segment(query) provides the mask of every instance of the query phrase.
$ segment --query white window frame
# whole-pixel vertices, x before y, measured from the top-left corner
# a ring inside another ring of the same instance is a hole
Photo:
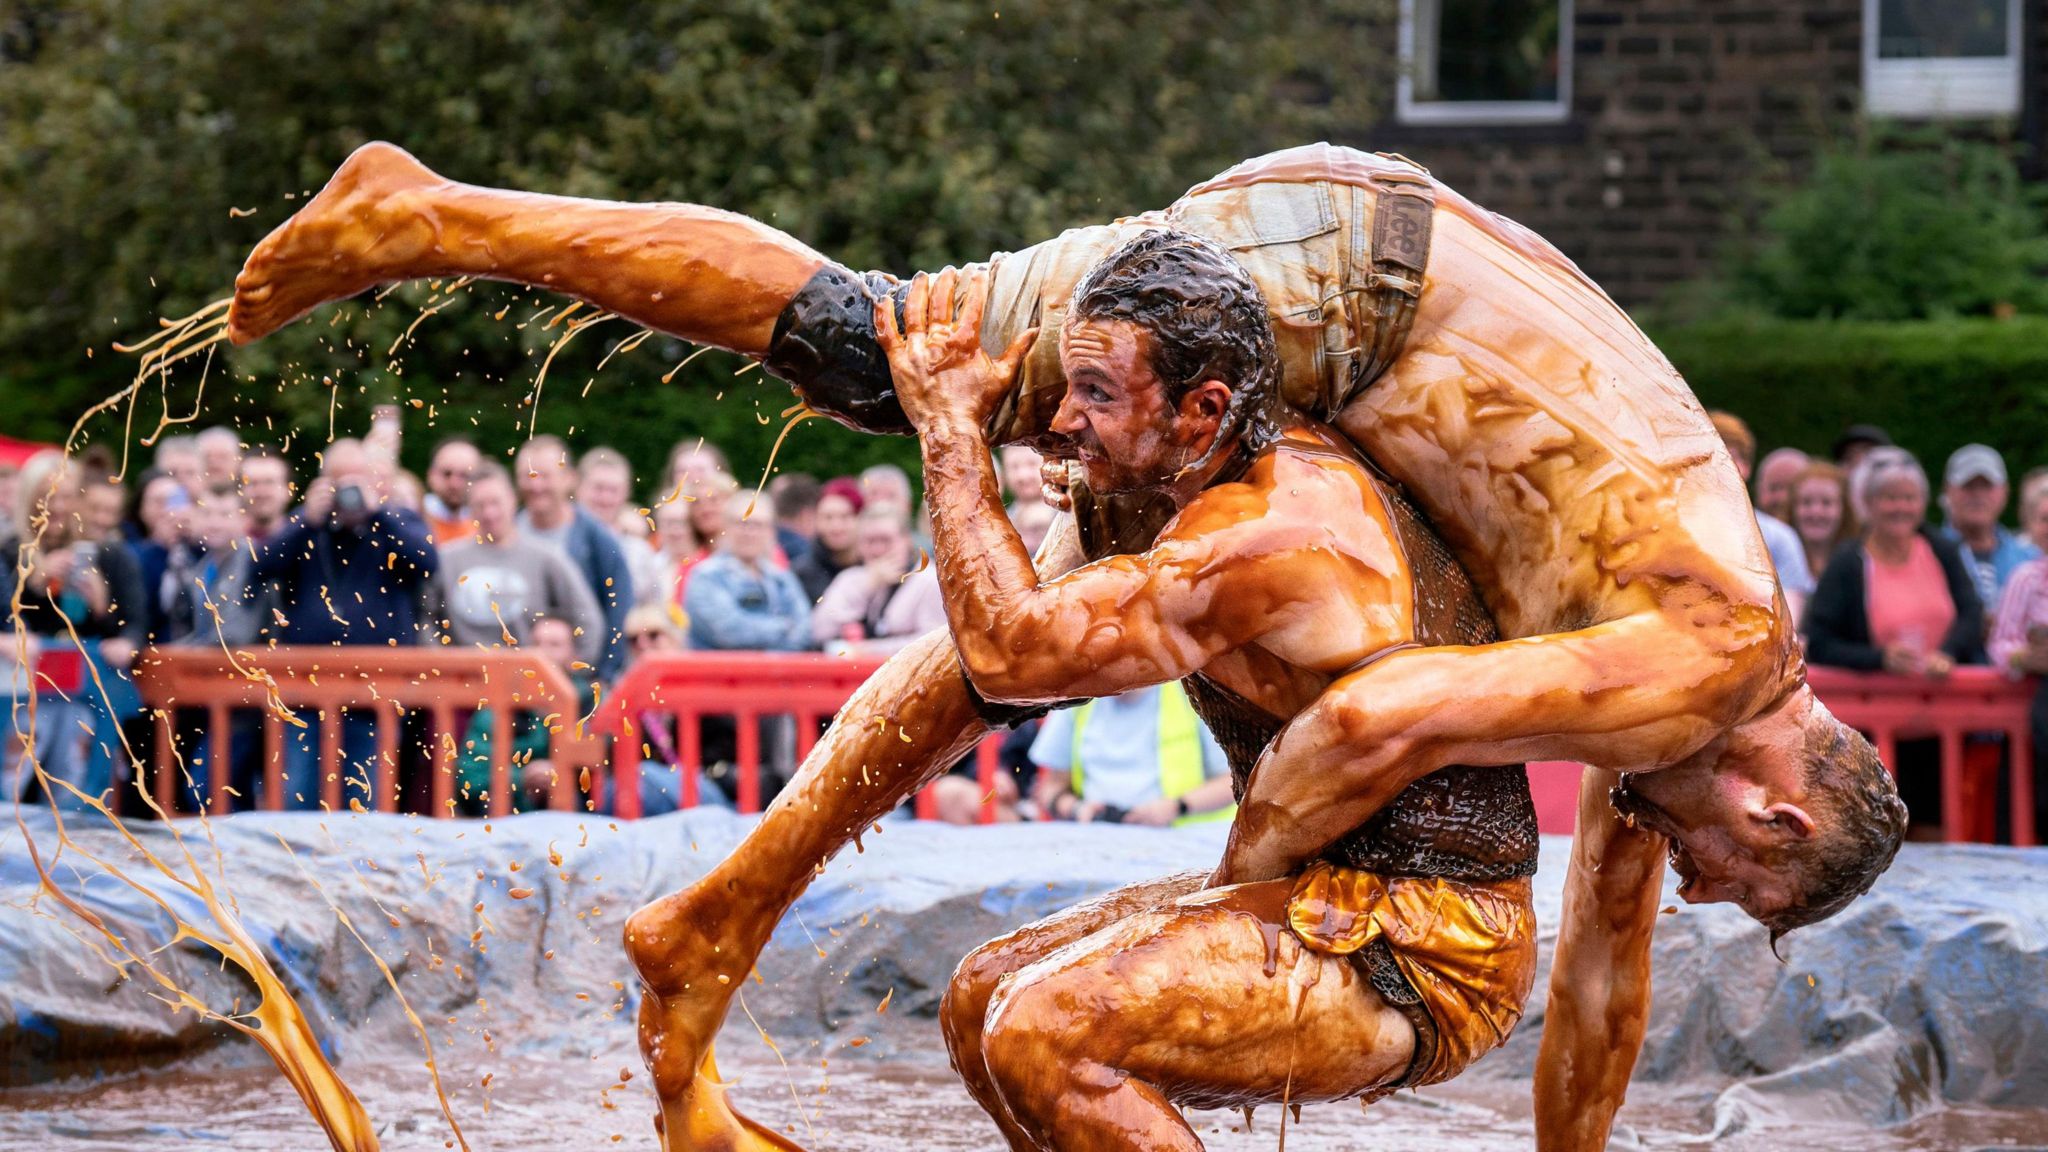
[[[1573,0],[1556,0],[1559,6],[1559,66],[1557,99],[1544,101],[1492,101],[1416,100],[1414,92],[1415,58],[1415,0],[1400,0],[1399,13],[1400,72],[1397,81],[1397,121],[1406,124],[1435,125],[1500,125],[1561,123],[1569,119],[1572,95]]]
[[[1992,118],[2017,116],[2021,110],[2023,75],[2023,6],[2032,0],[2008,0],[2007,55],[1997,58],[1885,59],[1878,57],[1879,0],[1864,0],[1863,73],[1866,110],[1872,115],[1918,119]]]

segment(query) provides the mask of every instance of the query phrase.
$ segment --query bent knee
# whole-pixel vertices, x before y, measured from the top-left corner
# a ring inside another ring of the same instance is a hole
[[[978,1052],[988,1011],[1002,979],[1014,969],[1016,963],[1001,946],[1004,941],[1000,940],[982,946],[967,955],[956,969],[941,1000],[939,1011],[941,1028],[950,1052],[956,1064],[964,1057]]]

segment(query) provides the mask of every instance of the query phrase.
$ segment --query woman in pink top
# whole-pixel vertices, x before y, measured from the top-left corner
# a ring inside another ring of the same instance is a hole
[[[1874,449],[1859,468],[1856,487],[1868,517],[1862,537],[1836,551],[1822,575],[1804,618],[1809,660],[1812,664],[1906,675],[1943,676],[1957,663],[1984,663],[1984,610],[1955,545],[1928,531],[1925,521],[1929,492],[1927,477],[1915,459],[1901,448]]]
[[[1994,618],[1995,624],[1988,648],[1992,664],[2012,676],[2048,673],[2048,557],[2026,562],[2013,571],[2002,594]],[[2030,483],[2023,490],[2020,521],[2030,536],[2048,537],[2048,484]]]
[[[1898,448],[1874,448],[1856,472],[1854,486],[1867,518],[1862,536],[1839,549],[1829,561],[1807,606],[1804,622],[1809,664],[1940,678],[1959,663],[1983,663],[1983,611],[1973,582],[1954,543],[1930,533],[1924,521],[1930,491],[1925,473],[1910,454]],[[1901,793],[1920,832],[1908,835],[1938,835],[1941,772],[1938,740],[1900,740],[1891,762]]]

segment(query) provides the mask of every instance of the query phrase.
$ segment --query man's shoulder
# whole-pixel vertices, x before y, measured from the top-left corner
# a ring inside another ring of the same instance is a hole
[[[1358,493],[1381,494],[1384,484],[1351,446],[1320,426],[1310,425],[1308,435],[1287,434],[1259,451],[1239,479],[1207,489],[1199,499],[1210,498],[1219,505],[1253,500],[1263,509],[1259,520],[1274,528],[1296,520],[1328,525],[1327,500],[1334,496],[1345,500]]]

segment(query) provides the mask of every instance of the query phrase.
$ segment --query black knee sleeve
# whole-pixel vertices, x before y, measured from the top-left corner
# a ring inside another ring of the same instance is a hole
[[[837,265],[827,265],[812,277],[779,314],[763,365],[768,371],[792,384],[810,408],[861,431],[908,435],[914,431],[895,394],[889,364],[877,338],[873,312],[876,300],[893,297],[900,324],[907,283],[897,283],[878,273],[857,274]]]

